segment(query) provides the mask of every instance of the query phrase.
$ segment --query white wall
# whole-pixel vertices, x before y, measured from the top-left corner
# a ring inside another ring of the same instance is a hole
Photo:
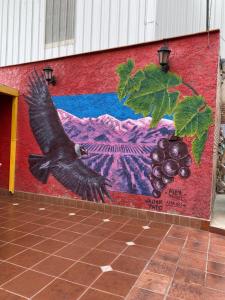
[[[193,33],[205,31],[206,29],[206,0],[157,0],[157,9],[156,7],[157,15],[157,23],[155,33],[155,38],[159,39],[171,37]],[[209,0],[210,29],[221,29],[221,57],[225,57],[225,0]]]
[[[66,44],[60,46],[55,44],[45,46],[45,16],[46,0],[0,0],[0,66],[3,66],[57,57],[75,54],[133,44],[154,40],[155,34],[155,18],[156,0],[76,0],[75,31],[75,36],[73,40]]]

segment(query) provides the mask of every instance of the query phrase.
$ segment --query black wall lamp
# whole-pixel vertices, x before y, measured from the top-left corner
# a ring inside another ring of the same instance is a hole
[[[45,75],[45,78],[48,84],[50,84],[55,85],[56,83],[56,78],[53,74],[53,70],[50,66],[46,66],[43,70]]]
[[[171,51],[165,43],[158,51],[159,64],[161,65],[161,70],[164,72],[168,72],[169,68],[169,56]]]

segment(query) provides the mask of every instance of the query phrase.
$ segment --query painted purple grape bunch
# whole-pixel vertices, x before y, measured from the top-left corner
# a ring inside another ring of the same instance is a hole
[[[153,188],[152,196],[156,198],[160,197],[163,190],[168,184],[174,181],[174,177],[178,175],[182,178],[185,179],[189,177],[191,173],[189,168],[192,162],[191,156],[189,155],[187,146],[180,137],[173,136],[169,139],[163,138],[158,141],[157,146],[153,150],[150,155],[152,162],[152,168],[149,177],[151,184]]]

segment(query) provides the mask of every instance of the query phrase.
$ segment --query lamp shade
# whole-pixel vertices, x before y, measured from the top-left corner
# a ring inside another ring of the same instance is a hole
[[[49,83],[52,81],[53,74],[53,70],[50,66],[46,66],[43,70],[44,72],[46,81]]]
[[[169,61],[169,57],[171,50],[165,45],[161,47],[158,51],[159,64],[162,66],[165,65],[167,65]]]

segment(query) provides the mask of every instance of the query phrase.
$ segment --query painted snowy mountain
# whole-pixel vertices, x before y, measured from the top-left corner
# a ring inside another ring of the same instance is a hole
[[[96,171],[107,177],[114,184],[111,190],[136,194],[151,195],[152,188],[147,176],[151,167],[151,161],[149,156],[152,149],[160,138],[170,136],[174,131],[173,121],[165,119],[161,120],[157,128],[152,129],[148,128],[151,121],[150,117],[143,118],[136,120],[129,119],[121,121],[109,115],[103,115],[96,118],[79,118],[58,108],[59,116],[65,131],[70,138],[74,142],[83,144],[89,152],[88,156],[82,158],[85,164]]]

